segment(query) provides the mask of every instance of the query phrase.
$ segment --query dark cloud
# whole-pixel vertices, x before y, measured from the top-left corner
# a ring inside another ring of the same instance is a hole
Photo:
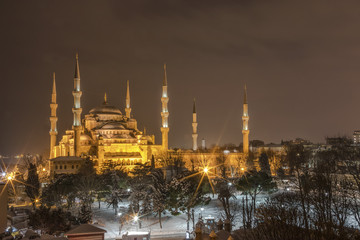
[[[0,154],[45,151],[48,145],[51,79],[51,73],[55,70],[57,78],[59,129],[61,136],[72,124],[72,87],[75,51],[79,51],[83,94],[82,100],[83,114],[102,102],[104,92],[108,93],[110,102],[123,108],[125,97],[125,80],[130,79],[133,112],[141,128],[146,125],[147,131],[154,134],[160,144],[160,98],[163,62],[168,63],[170,124],[170,146],[175,147],[189,147],[191,143],[191,122],[192,98],[196,97],[199,123],[199,138],[206,138],[208,143],[241,143],[241,120],[243,85],[247,82],[249,103],[251,139],[262,139],[268,142],[278,142],[282,139],[301,137],[317,142],[328,135],[349,134],[360,127],[360,113],[357,109],[360,68],[360,35],[358,28],[360,22],[359,1],[150,1],[31,1],[24,2],[0,1],[1,52],[0,65],[0,75],[2,86],[0,90],[1,127]]]

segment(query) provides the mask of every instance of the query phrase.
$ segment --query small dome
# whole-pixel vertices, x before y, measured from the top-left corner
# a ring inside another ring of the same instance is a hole
[[[98,107],[96,107],[90,110],[90,113],[93,114],[111,114],[122,115],[121,111],[117,107],[109,105],[106,103],[104,103],[104,104]]]
[[[81,134],[80,139],[82,141],[92,140],[91,137],[85,134]]]

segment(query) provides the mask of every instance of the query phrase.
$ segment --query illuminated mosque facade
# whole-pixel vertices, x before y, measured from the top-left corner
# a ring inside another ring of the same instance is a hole
[[[138,164],[143,164],[152,161],[156,162],[160,156],[169,155],[167,154],[175,151],[168,149],[169,144],[168,139],[169,127],[168,120],[169,116],[168,105],[169,99],[167,89],[167,81],[166,66],[164,63],[164,77],[162,85],[162,92],[161,101],[162,107],[161,116],[162,122],[161,129],[161,145],[156,145],[154,135],[147,135],[145,129],[141,132],[137,126],[137,120],[132,117],[131,112],[129,81],[127,81],[125,114],[122,113],[120,109],[108,103],[106,93],[103,104],[92,109],[82,118],[81,98],[82,94],[80,82],[80,72],[78,55],[76,55],[74,82],[74,88],[72,92],[74,99],[74,104],[72,109],[73,115],[73,122],[72,129],[66,131],[57,144],[57,109],[55,72],[53,76],[53,87],[50,107],[51,111],[50,122],[51,126],[50,131],[50,154],[49,158],[50,168],[50,174],[75,173],[81,164],[84,158],[88,157],[92,160],[97,162],[98,169],[111,168],[118,166],[122,167],[129,171]],[[193,112],[192,133],[192,150],[180,150],[186,167],[190,169],[194,167],[194,162],[215,161],[216,154],[198,150],[197,116],[194,98]],[[243,121],[243,153],[229,153],[227,159],[230,172],[234,171],[230,169],[243,169],[243,164],[239,165],[239,159],[243,161],[249,150],[249,131],[248,124],[249,118],[246,91],[245,86],[242,122]]]

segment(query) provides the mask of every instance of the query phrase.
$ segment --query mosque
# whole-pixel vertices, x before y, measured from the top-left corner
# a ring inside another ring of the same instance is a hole
[[[57,144],[57,101],[55,77],[55,72],[53,75],[53,84],[50,107],[51,111],[50,122],[51,126],[50,131],[50,148],[49,165],[50,175],[66,173],[75,173],[82,163],[84,158],[89,158],[96,162],[97,169],[115,168],[120,166],[128,171],[135,167],[137,164],[150,162],[151,160],[156,161],[160,157],[174,151],[168,149],[168,138],[169,128],[168,121],[169,115],[168,106],[169,98],[167,90],[168,83],[167,82],[166,65],[164,63],[164,77],[162,85],[162,94],[161,98],[162,108],[161,114],[162,124],[160,129],[162,134],[161,145],[156,145],[154,135],[147,135],[145,131],[140,131],[137,126],[137,120],[132,117],[131,112],[129,81],[127,81],[126,101],[124,115],[119,108],[108,103],[106,93],[103,104],[92,109],[82,118],[81,98],[82,94],[80,82],[80,72],[78,55],[76,54],[74,81],[74,88],[72,92],[74,99],[74,104],[72,109],[73,115],[73,122],[72,129],[67,130]],[[209,162],[215,162],[216,154],[202,151],[200,152],[198,148],[197,117],[195,103],[194,99],[193,111],[192,136],[192,150],[180,150],[185,163],[185,167],[189,168],[194,168],[194,161],[197,166],[206,159]],[[227,157],[227,163],[229,171],[243,169],[245,163],[240,164],[249,151],[249,133],[248,122],[249,120],[247,98],[245,85],[243,111],[242,122],[243,120],[243,153],[229,153]]]

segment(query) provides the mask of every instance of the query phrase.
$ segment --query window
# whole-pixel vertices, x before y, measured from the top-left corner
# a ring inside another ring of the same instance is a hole
[[[72,169],[74,169],[74,165],[72,165]]]
[[[67,165],[64,165],[64,169],[67,169]]]
[[[62,169],[62,165],[61,164],[59,168]]]
[[[55,167],[56,171],[58,168],[58,166],[56,164]]]

